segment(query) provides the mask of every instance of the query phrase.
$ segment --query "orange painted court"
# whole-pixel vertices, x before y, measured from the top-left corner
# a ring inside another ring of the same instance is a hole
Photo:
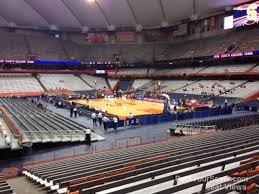
[[[73,100],[70,101],[84,105],[88,105],[99,111],[100,109],[102,112],[106,112],[115,115],[117,115],[120,119],[124,119],[131,113],[136,116],[143,115],[153,114],[162,113],[163,111],[163,106],[165,106],[161,103],[152,102],[136,100],[128,99],[125,100],[121,98],[117,98],[116,100],[114,99],[90,99],[88,103],[87,100],[83,99]]]

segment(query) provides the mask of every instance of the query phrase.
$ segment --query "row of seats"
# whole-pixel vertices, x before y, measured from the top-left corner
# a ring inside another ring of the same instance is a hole
[[[176,67],[178,68],[173,68],[169,69],[165,68],[161,69],[153,69],[153,68],[149,70],[149,74],[175,74],[192,73],[196,73],[200,71],[205,68],[207,67],[182,67],[184,68],[180,67]]]
[[[240,85],[237,87],[232,88],[228,93],[223,94],[223,96],[230,97],[243,98],[247,97],[252,96],[258,92],[259,90],[258,91],[259,85],[259,81],[252,81],[248,82],[244,82],[246,83]]]
[[[138,74],[147,74],[147,70],[149,69],[146,68],[141,68],[137,69],[118,69],[120,70],[116,73],[118,74],[127,74],[131,75]]]
[[[151,91],[157,88],[159,82],[160,84],[160,90],[170,92],[174,91],[178,93],[195,94],[220,95],[228,97],[233,97],[242,98],[253,94],[258,91],[259,81],[252,82],[240,81],[236,80],[232,81],[221,81],[213,80],[203,81],[173,80],[160,80],[156,81],[147,79],[138,79],[133,82],[132,88],[137,89],[143,89]],[[85,91],[93,89],[107,89],[109,88],[108,84],[104,78],[95,76],[87,75],[80,75],[80,77],[70,74],[39,74],[38,78],[47,90],[58,90],[81,91]],[[2,75],[4,76],[0,76],[0,94],[11,94],[34,93],[43,93],[44,91],[37,79],[29,75],[27,76],[6,76]],[[109,79],[108,81],[111,87],[114,88],[118,82],[118,80]]]
[[[185,74],[192,73],[218,73],[237,72],[257,71],[258,66],[254,64],[236,64],[234,65],[225,65],[211,66],[191,67],[183,67],[165,68],[155,69],[155,68],[147,69],[140,68],[121,69],[116,73],[118,74],[147,74],[147,70],[149,75],[150,74],[180,74],[187,73]]]
[[[12,194],[13,192],[12,188],[10,186],[6,181],[5,178],[1,172],[0,175],[0,194]]]
[[[4,94],[17,93],[32,93],[36,92],[43,93],[43,89],[42,88],[36,79],[30,75],[14,74],[15,75],[9,74],[8,76],[5,74],[1,74],[0,77],[0,92],[3,96]]]
[[[23,135],[22,139],[22,143],[34,143],[57,142],[67,142],[84,141],[85,137],[85,132],[84,134],[85,127],[82,126],[61,116],[47,110],[25,99],[13,98],[1,98],[0,102],[2,106],[12,120]]]
[[[91,90],[91,87],[85,83],[78,77],[75,76],[71,74],[38,74],[39,80],[40,80],[47,90],[54,89],[63,89],[61,88],[67,89],[73,91],[80,91]]]
[[[108,87],[106,81],[104,77],[100,77],[94,76],[84,74],[79,76],[81,77],[81,78],[91,86],[93,87],[91,88],[98,89],[108,89]]]
[[[225,118],[214,119],[205,121],[201,121],[195,122],[187,123],[187,125],[200,126],[217,126],[218,129],[224,130],[228,130],[236,128],[246,127],[247,126],[259,124],[259,114],[254,114],[256,115],[248,115],[240,116]]]
[[[30,165],[25,165],[23,169],[23,174],[44,188],[51,192],[76,194],[83,193],[111,193],[115,194],[132,193],[136,194],[145,193],[173,193],[177,192],[188,193],[203,193],[204,190],[222,183],[222,182],[231,180],[230,174],[237,171],[251,168],[251,165],[258,165],[259,161],[255,161],[251,163],[240,166],[239,161],[258,155],[259,141],[259,126],[221,132],[202,136],[197,136],[152,144],[125,149],[89,155],[85,155],[56,161]],[[209,181],[211,176],[225,178],[213,183]],[[203,181],[198,181],[201,177]],[[206,184],[201,187],[204,182],[208,184]],[[219,169],[225,169],[223,172]]]
[[[201,73],[219,73],[236,72],[245,72],[251,69],[256,65],[254,64],[241,64],[239,65],[229,65],[219,66],[215,66],[209,67],[200,72]]]
[[[192,94],[196,94],[200,95],[204,94],[208,95],[212,95],[216,96],[225,93],[223,92],[227,92],[234,88],[239,86],[244,83],[245,83],[245,81],[233,80],[203,80],[201,81],[192,83],[183,88],[176,90],[176,92],[181,93]]]

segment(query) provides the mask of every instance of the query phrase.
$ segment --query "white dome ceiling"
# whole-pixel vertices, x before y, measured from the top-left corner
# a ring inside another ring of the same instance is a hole
[[[107,29],[107,26],[113,25],[117,28],[126,27],[134,28],[138,25],[141,25],[146,28],[160,27],[162,22],[168,22],[170,26],[182,20],[190,18],[193,15],[195,6],[195,13],[202,17],[222,11],[228,6],[233,6],[242,3],[248,2],[248,0],[94,0],[97,2],[88,2],[88,0],[0,0],[0,25],[6,25],[9,23],[14,23],[18,26],[29,27],[49,28],[51,26],[55,26],[59,29],[62,30],[80,30],[84,27],[101,29]]]

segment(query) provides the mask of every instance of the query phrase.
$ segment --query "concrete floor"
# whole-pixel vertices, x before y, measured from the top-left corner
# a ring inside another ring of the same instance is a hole
[[[7,180],[7,181],[12,188],[15,194],[47,194],[47,192],[45,191],[40,187],[33,183],[29,181],[26,177],[22,176],[23,177],[18,177],[10,179]]]

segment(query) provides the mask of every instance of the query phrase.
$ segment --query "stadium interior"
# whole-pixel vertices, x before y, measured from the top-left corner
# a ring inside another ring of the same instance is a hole
[[[0,0],[0,194],[127,194],[172,194],[259,194],[259,188],[259,0],[237,0],[81,0]]]

